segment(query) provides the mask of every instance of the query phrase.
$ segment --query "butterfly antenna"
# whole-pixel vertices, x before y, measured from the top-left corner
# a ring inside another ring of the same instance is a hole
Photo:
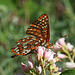
[[[64,36],[61,37],[67,37],[68,35],[68,34]]]

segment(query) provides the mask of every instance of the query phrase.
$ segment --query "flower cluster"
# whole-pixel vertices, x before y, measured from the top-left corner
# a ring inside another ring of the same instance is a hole
[[[74,46],[69,43],[67,43],[65,42],[65,38],[60,38],[55,44],[53,49],[55,50],[57,54],[60,59],[66,59],[64,58],[69,59],[69,61],[65,63],[65,66],[68,68],[75,68],[74,57],[75,59],[75,50]]]
[[[65,58],[69,60],[69,61],[64,64],[67,68],[71,68],[69,69],[75,68],[74,57],[75,59],[75,50],[74,46],[69,43],[67,43],[65,42],[65,38],[60,38],[55,44],[53,50],[56,52],[54,52],[50,49],[45,49],[47,48],[43,47],[40,46],[36,48],[37,52],[36,56],[35,54],[36,63],[39,65],[35,65],[31,55],[28,56],[28,65],[27,65],[22,62],[21,61],[22,66],[21,69],[22,69],[24,73],[28,73],[32,75],[38,75],[43,73],[43,75],[47,74],[46,73],[46,71],[47,69],[50,73],[50,75],[59,75],[62,71],[63,69],[61,67],[59,68],[56,66],[56,62],[60,61],[60,59],[65,59]],[[60,73],[58,70],[58,68],[60,70],[61,69]]]
[[[37,47],[37,55],[35,56],[36,58],[36,62],[40,65],[37,66],[36,64],[34,67],[34,63],[32,59],[32,56],[28,56],[28,66],[25,64],[21,62],[22,65],[21,70],[22,68],[23,72],[28,73],[33,75],[37,75],[43,73],[43,75],[47,74],[46,73],[46,70],[49,70],[50,74],[51,75],[55,74],[53,75],[59,75],[58,68],[57,66],[56,68],[56,62],[60,59],[58,57],[54,57],[55,53],[50,49],[46,49],[45,47],[38,46],[40,47]]]

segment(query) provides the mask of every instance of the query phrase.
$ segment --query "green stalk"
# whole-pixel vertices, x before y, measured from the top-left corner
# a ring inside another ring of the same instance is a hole
[[[73,59],[72,59],[70,54],[67,50],[66,48],[65,50],[62,50],[69,56],[67,56],[71,63],[72,62],[73,63],[74,62]]]
[[[42,63],[41,61],[43,71],[43,75],[46,75],[45,68],[45,63],[46,59],[43,60],[42,58],[40,59],[44,61]]]
[[[44,65],[43,67],[43,74],[46,75]]]
[[[51,66],[49,67],[50,71],[50,75],[52,75],[52,71]]]
[[[69,53],[68,56],[68,58],[73,64],[74,62],[71,57]]]

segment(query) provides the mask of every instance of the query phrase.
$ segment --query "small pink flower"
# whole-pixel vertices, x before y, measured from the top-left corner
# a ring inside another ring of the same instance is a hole
[[[61,38],[58,40],[58,44],[62,46],[65,45],[65,38]]]
[[[60,69],[58,68],[60,67],[56,67],[56,70]]]
[[[31,54],[29,57],[28,55],[28,68],[30,69],[34,67],[34,63],[32,59],[32,58]]]
[[[53,49],[57,52],[61,49],[61,47],[58,43],[57,41],[56,44],[55,44]]]
[[[57,65],[55,64],[53,64],[54,69],[58,71],[59,68],[55,66]]]
[[[42,70],[41,66],[37,67],[36,66],[36,70],[39,74],[43,71]]]
[[[52,73],[57,72],[59,68],[55,66],[57,65],[55,64],[54,64],[50,67],[52,67]]]
[[[42,56],[43,58],[43,53],[45,49],[46,48],[40,46],[38,47],[37,48],[37,57],[39,61]]]
[[[60,38],[55,44],[53,49],[58,52],[60,49],[61,51],[62,46],[66,45],[65,44],[65,38]]]
[[[66,55],[64,54],[58,54],[58,56],[61,60],[62,59],[66,58]]]
[[[34,67],[33,63],[30,61],[28,61],[28,68],[30,69]]]
[[[29,68],[28,69],[27,65],[22,62],[21,63],[22,67],[21,68],[23,72],[27,72]]]
[[[53,51],[52,52],[50,48],[48,51],[48,49],[44,51],[43,57],[47,59],[49,61],[53,59],[54,52]]]
[[[72,50],[72,49],[74,46],[69,43],[67,43],[67,46],[68,50]]]
[[[56,64],[53,64],[53,67],[56,67]]]

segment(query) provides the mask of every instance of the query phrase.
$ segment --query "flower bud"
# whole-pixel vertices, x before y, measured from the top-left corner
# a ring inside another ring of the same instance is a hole
[[[57,52],[61,49],[61,47],[58,43],[57,41],[56,44],[55,44],[53,49]]]
[[[58,44],[62,46],[65,45],[65,38],[61,38],[58,40]]]
[[[41,66],[37,67],[36,66],[36,70],[39,74],[43,71],[42,70]]]
[[[67,43],[67,46],[68,50],[72,50],[72,49],[74,46],[69,43]]]
[[[68,68],[71,69],[75,68],[75,63],[70,62],[66,62],[64,65]]]
[[[38,60],[42,59],[40,58],[43,57],[43,53],[45,49],[46,48],[40,46],[38,47],[37,48],[37,56]]]
[[[34,67],[33,63],[30,61],[28,61],[28,68],[30,69]]]
[[[54,52],[53,51],[52,52],[50,48],[48,51],[48,49],[44,51],[43,57],[49,61],[53,59]]]
[[[21,68],[23,72],[27,72],[28,70],[28,69],[27,65],[22,62],[21,63],[22,67]]]
[[[66,58],[66,55],[64,54],[58,54],[58,56],[61,60],[62,59]]]
[[[30,54],[28,57],[28,66],[29,68],[33,68],[34,67],[34,63],[32,59],[32,56]]]

